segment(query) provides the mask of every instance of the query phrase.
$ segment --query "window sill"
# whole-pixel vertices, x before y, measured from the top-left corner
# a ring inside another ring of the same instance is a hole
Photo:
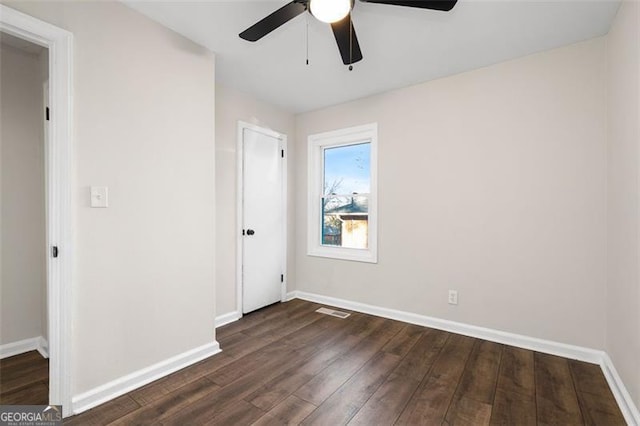
[[[371,250],[337,248],[321,247],[309,248],[306,255],[317,257],[331,258],[331,259],[371,263],[377,263],[377,255]]]

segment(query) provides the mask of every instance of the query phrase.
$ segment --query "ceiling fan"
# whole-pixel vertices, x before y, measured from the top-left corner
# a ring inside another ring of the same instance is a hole
[[[351,18],[351,11],[354,6],[354,0],[294,0],[282,7],[239,34],[242,39],[253,42],[258,40],[307,10],[320,21],[331,24],[332,29],[344,64],[350,65],[359,61],[363,58]],[[383,4],[444,11],[450,11],[456,4],[458,0],[360,0],[361,2]]]

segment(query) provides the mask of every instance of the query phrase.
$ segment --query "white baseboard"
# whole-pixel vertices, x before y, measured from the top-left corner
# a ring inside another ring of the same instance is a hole
[[[600,365],[613,394],[626,420],[629,425],[640,425],[640,413],[638,409],[635,405],[631,396],[628,392],[611,359],[607,353],[604,353]]]
[[[228,324],[238,320],[238,319],[242,318],[242,314],[238,311],[234,311],[229,313],[221,315],[215,318],[215,327],[217,328]]]
[[[17,355],[36,350],[45,358],[48,358],[48,342],[41,336],[27,339],[6,344],[0,345],[0,359],[2,359]]]
[[[211,356],[221,352],[218,342],[215,341],[183,353],[127,375],[95,388],[72,398],[72,410],[73,414],[78,414],[147,384]]]
[[[313,302],[320,303],[404,322],[437,329],[468,336],[527,349],[593,363],[600,363],[602,356],[602,351],[551,341],[531,337],[457,322],[386,308],[310,293],[298,291],[294,293],[295,297]]]
[[[633,425],[640,425],[640,414],[607,353],[603,351],[546,340],[447,320],[386,308],[300,291],[294,291],[287,294],[287,300],[298,298],[304,300],[400,321],[437,329],[540,352],[597,364],[601,366],[604,375],[628,424]]]
[[[41,355],[44,358],[49,358],[48,347],[48,342],[41,335],[38,339],[38,346],[36,349]]]
[[[292,300],[299,297],[297,297],[298,291],[287,292],[285,299],[285,302],[291,301]]]

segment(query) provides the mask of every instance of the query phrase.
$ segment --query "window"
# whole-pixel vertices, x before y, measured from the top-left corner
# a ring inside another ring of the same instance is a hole
[[[318,256],[357,261],[377,263],[377,140],[377,124],[362,126],[309,136],[308,193],[308,255]]]

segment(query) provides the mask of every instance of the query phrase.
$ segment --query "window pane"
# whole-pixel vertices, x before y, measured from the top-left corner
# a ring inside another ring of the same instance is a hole
[[[369,198],[365,195],[352,196],[329,196],[322,199],[322,245],[361,249],[368,249],[368,236]]]
[[[324,190],[323,195],[340,194],[366,194],[370,193],[370,143],[366,143],[328,148],[324,149]]]

